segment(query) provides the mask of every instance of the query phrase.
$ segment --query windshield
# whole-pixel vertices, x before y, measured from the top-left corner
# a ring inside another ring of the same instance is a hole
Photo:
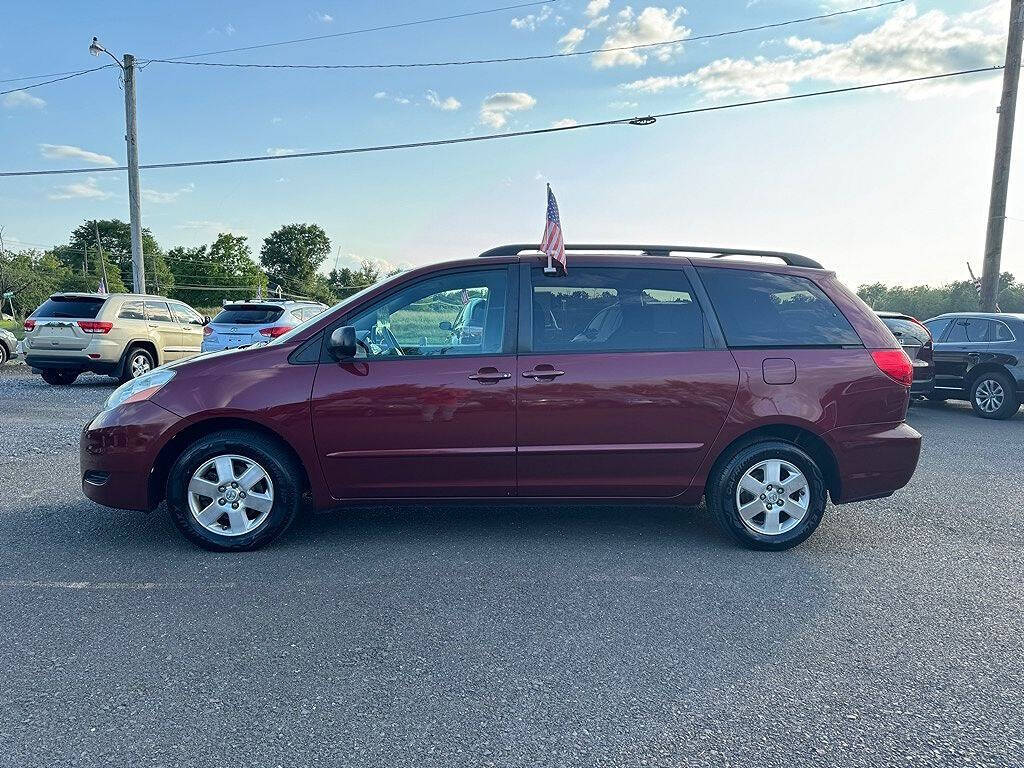
[[[333,313],[357,301],[370,291],[400,276],[401,272],[376,283],[370,285],[342,300],[328,309],[304,321],[289,331],[271,340],[268,344],[278,344],[287,342],[299,335],[311,324],[322,319],[324,315]]]

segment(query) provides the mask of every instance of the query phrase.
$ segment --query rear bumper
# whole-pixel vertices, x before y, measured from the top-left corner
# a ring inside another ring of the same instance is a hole
[[[839,476],[839,496],[832,499],[836,503],[846,503],[888,496],[909,482],[917,466],[921,445],[921,434],[905,423],[895,425],[889,424],[841,427],[824,434],[833,449]]]
[[[26,354],[25,359],[26,364],[37,371],[49,369],[88,371],[105,375],[116,375],[120,366],[120,360],[109,361],[92,359],[86,356],[72,356],[64,355],[60,356],[31,354]]]
[[[160,449],[180,417],[149,401],[144,401],[121,406],[113,410],[100,412],[83,430],[80,437],[80,460],[83,493],[93,501],[108,507],[133,510],[149,510],[153,508],[150,484],[150,477]]]
[[[911,395],[926,395],[932,392],[934,385],[934,376],[930,375],[926,377],[917,378],[916,372],[910,391]]]

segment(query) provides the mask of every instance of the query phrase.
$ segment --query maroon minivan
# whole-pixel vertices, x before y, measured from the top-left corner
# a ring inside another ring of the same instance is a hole
[[[795,254],[712,248],[629,245],[570,245],[568,274],[548,274],[535,246],[511,244],[471,258],[418,268],[376,284],[268,343],[172,363],[121,386],[81,433],[82,489],[90,499],[111,507],[150,511],[164,499],[177,526],[194,543],[213,550],[249,550],[270,542],[289,526],[308,491],[316,509],[394,500],[610,500],[697,505],[703,496],[720,526],[740,544],[759,549],[783,550],[804,541],[817,527],[827,505],[888,496],[908,482],[917,464],[921,437],[905,421],[912,375],[911,362],[876,315],[817,262]],[[468,336],[454,326],[470,303],[479,322]]]

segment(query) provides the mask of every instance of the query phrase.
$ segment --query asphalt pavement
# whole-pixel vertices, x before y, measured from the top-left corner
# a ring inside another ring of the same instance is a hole
[[[213,554],[194,548],[176,532],[163,506],[149,515],[106,510],[83,498],[78,484],[78,433],[113,387],[109,379],[86,375],[70,388],[50,387],[19,365],[0,368],[0,766],[697,766],[845,766],[1020,765],[1024,760],[1024,616],[1021,587],[1024,559],[1024,413],[1005,423],[977,419],[965,404],[915,405],[908,419],[926,438],[913,483],[890,499],[828,509],[816,536],[792,551],[774,554],[739,550],[714,528],[706,510],[615,506],[445,506],[361,509],[307,517],[269,548],[250,554]]]

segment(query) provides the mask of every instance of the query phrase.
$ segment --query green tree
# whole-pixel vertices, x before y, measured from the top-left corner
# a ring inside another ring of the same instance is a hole
[[[62,253],[67,259],[66,263],[75,273],[81,273],[85,258],[90,259],[89,272],[92,272],[92,261],[97,259],[96,228],[99,228],[99,238],[107,264],[108,280],[111,284],[111,264],[115,265],[124,286],[132,286],[131,232],[129,223],[117,219],[109,220],[89,220],[84,222],[72,232],[67,249]],[[166,293],[173,288],[174,278],[164,259],[159,245],[148,229],[143,229],[142,238],[143,256],[148,293]]]
[[[9,252],[0,247],[0,294],[10,291],[14,294],[13,303],[18,319],[22,319],[29,314],[53,293],[59,290],[66,290],[65,286],[70,275],[70,270],[56,259],[52,252],[41,252],[32,250],[16,252]],[[9,308],[9,304],[4,302],[4,312]]]
[[[215,306],[224,299],[235,300],[250,298],[266,288],[266,279],[258,264],[253,260],[247,238],[229,233],[221,233],[210,247],[202,246],[193,248],[177,247],[168,251],[166,258],[178,286],[197,286],[204,289],[183,287],[174,289],[173,296],[195,306]],[[223,290],[205,290],[205,288],[223,286]]]
[[[974,282],[965,280],[952,282],[937,287],[925,285],[909,286],[889,286],[882,283],[867,284],[859,286],[857,293],[872,309],[899,311],[923,320],[946,312],[977,311],[979,307],[979,298]],[[1001,310],[1005,312],[1024,312],[1024,287],[1018,284],[1012,274],[1007,272],[1001,275],[998,302]]]
[[[378,266],[368,260],[363,260],[359,268],[354,270],[346,267],[332,270],[327,278],[327,282],[332,292],[341,300],[357,292],[366,286],[377,282],[381,277],[381,272]]]
[[[321,287],[316,279],[318,269],[330,253],[330,241],[323,229],[315,224],[290,224],[281,227],[265,238],[261,250],[261,260],[271,288],[280,285],[285,293],[310,296]]]

